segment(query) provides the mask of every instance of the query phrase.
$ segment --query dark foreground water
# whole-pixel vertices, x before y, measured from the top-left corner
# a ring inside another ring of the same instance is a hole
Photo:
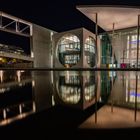
[[[32,71],[13,71],[0,71],[0,134],[3,134],[3,132],[17,134],[20,130],[21,135],[24,136],[28,133],[35,136],[41,131],[43,133],[39,136],[47,136],[56,137],[56,133],[61,137],[67,135],[68,138],[75,136],[79,137],[87,138],[91,136],[95,137],[116,135],[117,136],[126,136],[131,135],[132,137],[140,134],[140,72],[130,71],[129,72],[123,71],[95,71]]]

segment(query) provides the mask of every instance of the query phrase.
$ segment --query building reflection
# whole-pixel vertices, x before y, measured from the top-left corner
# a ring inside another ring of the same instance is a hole
[[[121,107],[133,108],[131,109],[135,108],[135,104],[137,101],[137,108],[139,108],[140,110],[140,73],[138,72],[118,72],[117,80],[116,80],[114,85],[113,88],[111,96],[109,98],[108,103],[114,102],[113,103],[114,105],[123,106]]]
[[[0,110],[0,125],[4,125],[19,119],[26,117],[31,114],[36,112],[40,112],[48,109],[57,108],[57,106],[61,106],[78,109],[82,112],[85,111],[92,106],[94,106],[98,112],[98,108],[97,104],[105,104],[110,98],[111,91],[116,77],[116,73],[112,72],[80,71],[35,71],[31,72],[23,71],[0,71]],[[97,117],[97,112],[95,112]],[[93,115],[94,111],[92,113]]]
[[[34,100],[33,92],[34,84],[33,86],[34,81],[29,73],[22,71],[0,71],[0,81],[1,79],[0,88],[0,126],[9,124],[10,123],[16,120],[22,119],[23,118],[35,112],[36,110],[36,108]]]
[[[33,83],[32,81],[33,89],[33,93],[36,106],[36,111],[38,112],[43,111],[52,107],[55,105],[54,97],[53,92],[54,91],[53,88],[52,77],[52,73],[49,71],[33,71],[32,74]]]
[[[74,71],[67,71],[63,72],[55,72],[54,77],[56,79],[55,88],[56,89],[54,95],[55,93],[55,98],[56,104],[60,104],[62,105],[74,107],[74,108],[85,109],[90,106],[94,104],[95,102],[95,97],[97,97],[98,98],[96,100],[99,101],[100,95],[99,91],[98,94],[97,91],[97,85],[99,84],[98,81],[98,76],[96,76],[95,72],[86,71],[82,72]],[[97,96],[95,95],[97,94]]]
[[[5,71],[1,70],[0,73],[0,93],[5,93],[6,91],[10,91],[10,89],[16,87],[20,86],[21,87],[25,85],[26,83],[30,83],[32,81],[31,74],[30,72],[20,71]]]
[[[140,103],[140,73],[132,73],[131,75],[129,74],[127,75],[125,83],[126,85],[126,102],[131,103],[129,104],[134,104],[135,102],[135,98],[137,98],[137,103]],[[137,85],[137,90],[136,87],[136,83]]]
[[[114,71],[101,71],[100,74],[101,79],[100,77],[101,81],[100,79],[101,82],[100,83],[101,92],[100,90],[101,96],[102,103],[103,102],[105,103],[108,102],[108,99],[111,93],[112,89],[114,85],[115,79],[116,81],[117,73]]]
[[[140,102],[139,98],[140,86],[140,73],[136,71],[134,72],[117,72],[117,77],[115,81],[110,95],[107,102],[97,113],[90,116],[84,123],[80,125],[80,128],[129,128],[140,127]],[[95,120],[96,117],[96,122]]]
[[[0,126],[9,124],[10,123],[17,120],[22,119],[35,112],[35,103],[32,101],[27,101],[29,102],[24,102],[16,105],[12,105],[11,107],[11,105],[6,107],[7,108],[0,108]]]
[[[111,93],[108,97],[108,101],[107,102],[102,108],[92,115],[79,126],[81,128],[105,128],[129,128],[140,127],[140,102],[139,98],[140,78],[140,73],[138,72],[117,72],[117,76],[115,79]]]
[[[56,84],[58,85],[56,85],[57,87],[57,91],[60,98],[60,100],[61,98],[63,102],[70,104],[77,104],[80,100],[81,96],[82,84],[80,78],[81,78],[79,74],[80,73],[78,73],[67,71],[67,72],[62,74],[62,72],[60,75],[58,80]]]

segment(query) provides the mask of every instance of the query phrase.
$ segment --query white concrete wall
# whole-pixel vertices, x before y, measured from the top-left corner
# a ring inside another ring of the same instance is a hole
[[[33,33],[32,42],[34,57],[34,67],[38,67],[42,68],[40,67],[50,68],[52,67],[52,63],[51,56],[52,51],[51,36],[51,32],[54,32],[50,30],[40,26],[33,24]]]

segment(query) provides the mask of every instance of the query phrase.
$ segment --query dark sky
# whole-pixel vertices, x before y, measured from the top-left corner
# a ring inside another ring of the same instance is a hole
[[[0,0],[0,4],[1,10],[8,13],[19,17],[29,21],[51,29],[59,32],[80,27],[84,27],[92,31],[94,31],[94,25],[92,21],[86,17],[76,9],[76,5],[95,5],[93,4],[100,5],[125,5],[140,6],[140,0],[43,0],[45,1],[39,0],[16,0],[18,1],[12,0]]]
[[[136,6],[140,6],[140,0],[91,0],[43,0],[45,1],[39,0],[0,0],[0,10],[10,14],[26,20],[45,27],[51,29],[55,31],[60,32],[76,28],[84,27],[93,32],[94,32],[94,23],[80,12],[76,9],[76,5],[121,5]],[[0,41],[4,40],[0,33]],[[20,42],[19,43],[19,45],[23,45]],[[12,41],[12,37],[8,37],[11,38]]]

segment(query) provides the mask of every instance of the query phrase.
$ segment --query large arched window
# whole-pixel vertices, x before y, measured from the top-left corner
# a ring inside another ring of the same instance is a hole
[[[88,37],[85,41],[85,57],[87,61],[87,63],[88,63],[90,67],[94,67],[95,65],[95,61],[96,63],[95,58],[96,60],[95,55],[96,51],[95,46],[95,41],[92,37]]]
[[[57,51],[59,62],[60,60],[60,63],[66,67],[72,67],[72,66],[77,64],[80,59],[80,41],[78,37],[74,35],[70,34],[66,34],[68,35],[65,35],[59,40],[58,45],[58,53]]]

